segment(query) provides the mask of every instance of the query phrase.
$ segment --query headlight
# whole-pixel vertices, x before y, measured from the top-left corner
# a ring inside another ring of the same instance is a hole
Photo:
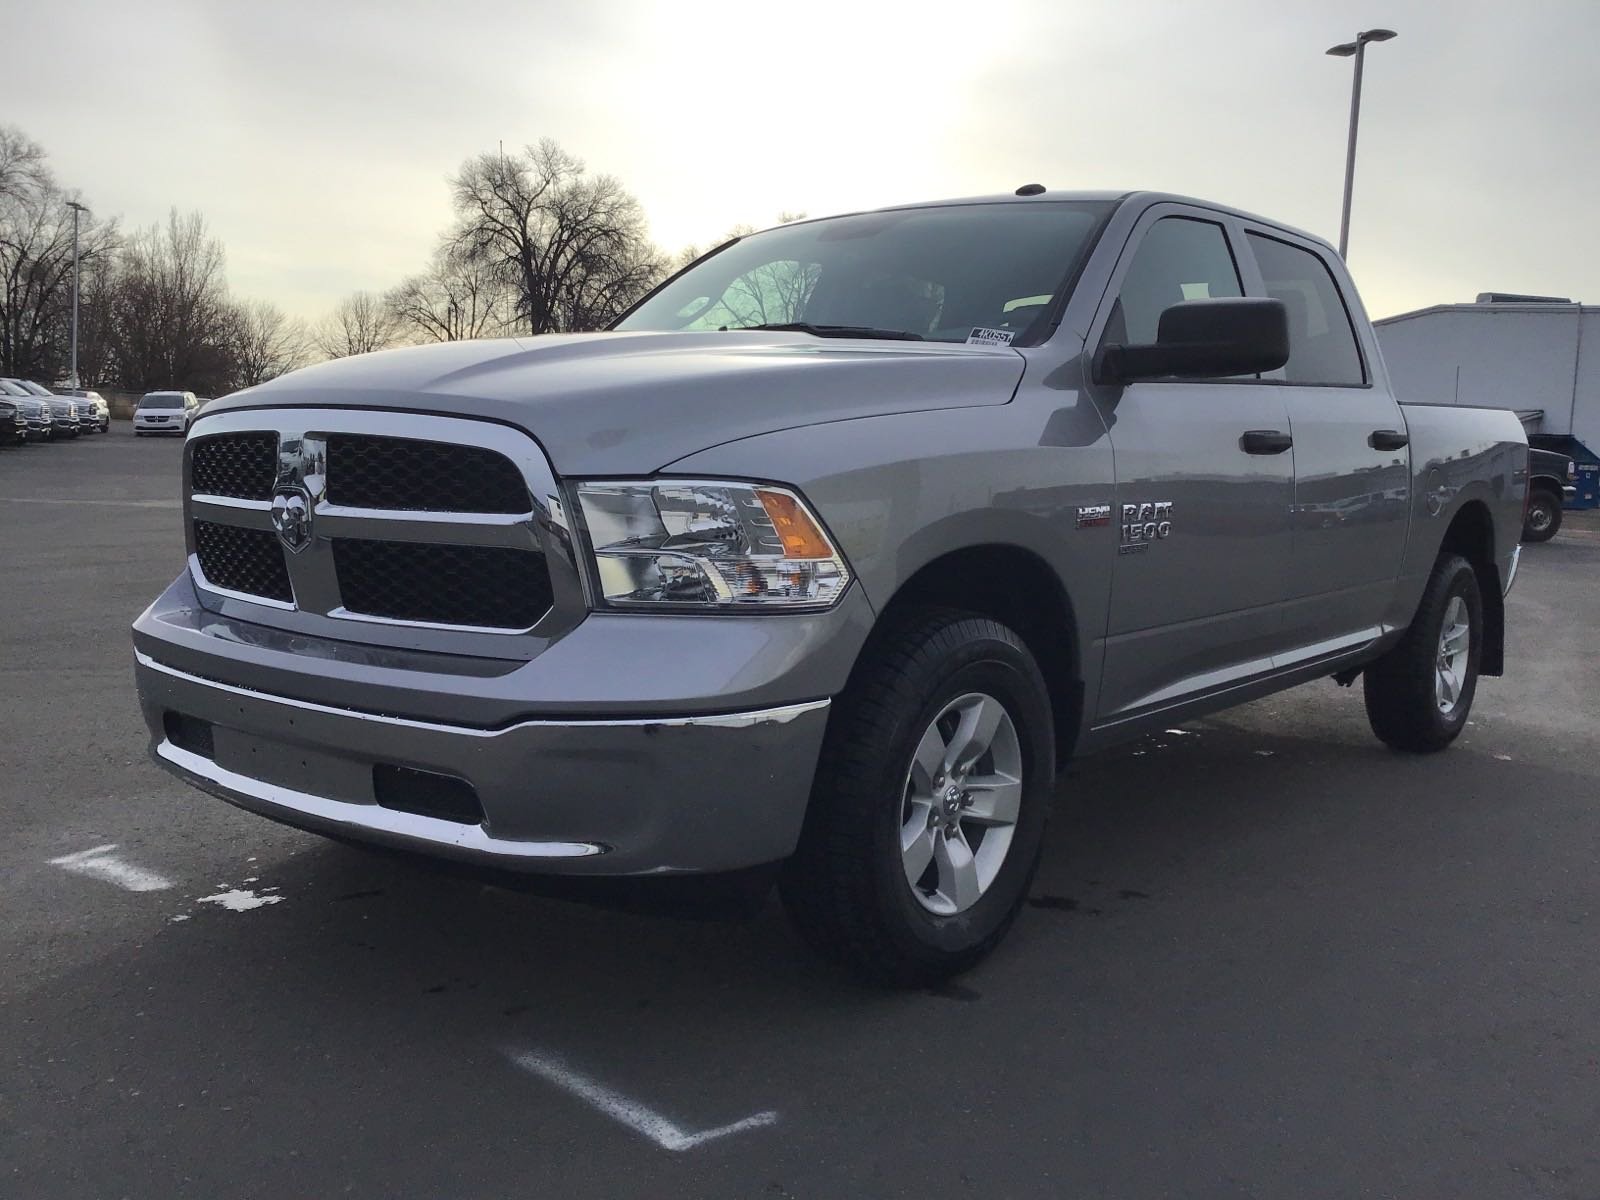
[[[576,491],[594,562],[601,600],[612,606],[682,605],[719,609],[784,609],[828,607],[842,594],[851,577],[846,564],[804,502],[794,492],[778,486],[732,482],[662,480],[658,481],[578,483]]]

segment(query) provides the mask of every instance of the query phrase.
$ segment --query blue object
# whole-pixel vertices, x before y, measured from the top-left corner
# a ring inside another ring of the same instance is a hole
[[[1562,453],[1573,459],[1577,467],[1577,479],[1573,481],[1577,489],[1577,497],[1566,502],[1563,507],[1570,510],[1600,508],[1600,456],[1575,437],[1568,435],[1549,435],[1541,434],[1530,437],[1530,443],[1540,448]]]

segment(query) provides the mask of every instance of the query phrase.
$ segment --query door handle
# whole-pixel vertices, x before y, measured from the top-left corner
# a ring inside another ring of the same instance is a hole
[[[1373,449],[1381,451],[1392,451],[1404,448],[1408,445],[1409,437],[1407,433],[1390,429],[1380,429],[1372,432],[1368,439],[1368,443]]]
[[[1239,441],[1240,447],[1246,453],[1257,455],[1274,455],[1279,454],[1291,448],[1293,443],[1292,435],[1276,430],[1251,430],[1242,434]]]

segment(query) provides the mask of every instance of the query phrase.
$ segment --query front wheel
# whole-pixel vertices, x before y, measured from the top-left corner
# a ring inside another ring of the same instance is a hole
[[[1024,899],[1042,843],[1055,764],[1050,696],[1035,660],[1016,633],[991,619],[950,610],[928,610],[898,622],[865,651],[848,687],[834,705],[799,848],[779,880],[784,904],[802,935],[815,949],[870,981],[899,987],[934,983],[973,966],[1002,940]]]
[[[1443,749],[1464,729],[1475,693],[1481,649],[1483,623],[1481,594],[1473,567],[1459,555],[1441,553],[1430,576],[1417,611],[1402,640],[1364,670],[1364,700],[1370,724],[1376,735],[1392,748],[1425,754]]]
[[[1526,543],[1543,543],[1553,538],[1561,526],[1563,511],[1561,498],[1546,488],[1537,488],[1530,493],[1522,538]]]

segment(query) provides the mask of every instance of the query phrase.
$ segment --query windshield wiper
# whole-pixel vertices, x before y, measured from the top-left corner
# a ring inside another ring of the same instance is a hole
[[[885,340],[926,340],[922,335],[907,331],[848,325],[816,324],[805,322],[759,324],[736,328],[723,327],[723,331],[757,330],[762,331],[791,331],[808,333],[818,337],[863,338]]]

